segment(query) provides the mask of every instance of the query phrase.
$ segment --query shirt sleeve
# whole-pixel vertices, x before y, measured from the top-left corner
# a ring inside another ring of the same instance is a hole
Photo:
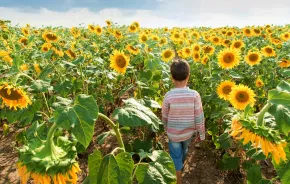
[[[162,104],[162,122],[166,130],[168,118],[169,108],[169,104],[168,99],[166,94]]]
[[[194,114],[196,127],[200,137],[200,140],[204,140],[205,138],[205,127],[204,116],[202,104],[200,95],[199,94],[198,92],[194,100]]]

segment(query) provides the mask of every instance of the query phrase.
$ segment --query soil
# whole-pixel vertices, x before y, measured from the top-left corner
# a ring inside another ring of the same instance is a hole
[[[243,173],[237,170],[235,171],[223,171],[219,170],[216,166],[217,160],[221,159],[219,151],[214,149],[213,145],[211,145],[211,141],[205,141],[198,146],[194,142],[190,145],[182,176],[183,178],[183,184],[241,184],[245,183],[245,177]],[[2,125],[0,131],[0,184],[12,183],[15,184],[19,183],[19,180],[16,168],[17,156],[18,156],[16,147],[15,138],[15,134],[18,132],[12,130],[8,135],[4,136],[3,134]],[[86,152],[78,155],[79,159],[78,159],[82,172],[79,176],[79,183],[82,183],[86,177],[88,173],[87,164],[88,155],[93,152],[94,149],[100,149],[104,155],[111,152],[114,148],[118,146],[116,138],[113,136],[109,136],[103,145],[98,145],[96,140],[96,136],[94,137],[92,141]],[[110,129],[103,123],[98,120],[95,130],[95,135],[101,134],[101,132],[107,131]],[[166,151],[168,151],[167,143],[167,139],[165,135],[162,135],[159,139],[162,143]],[[269,176],[269,173],[265,173],[265,171],[270,172],[270,174],[273,174],[273,168],[269,167],[265,164],[261,167],[264,167],[264,174]]]

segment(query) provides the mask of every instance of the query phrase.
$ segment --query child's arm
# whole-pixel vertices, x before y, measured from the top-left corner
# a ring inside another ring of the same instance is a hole
[[[164,126],[165,130],[166,130],[168,118],[169,106],[166,96],[165,96],[164,100],[162,104],[162,122]]]
[[[195,96],[194,105],[194,110],[195,122],[197,130],[198,131],[200,140],[204,140],[205,138],[205,129],[204,116],[202,104],[201,99],[199,94],[198,92],[196,98]]]

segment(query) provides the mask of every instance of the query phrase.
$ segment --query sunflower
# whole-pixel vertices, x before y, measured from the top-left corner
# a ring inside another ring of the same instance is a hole
[[[95,29],[94,25],[89,24],[88,27],[88,28],[90,32],[94,32],[95,30]]]
[[[44,32],[42,35],[43,39],[47,41],[48,42],[57,42],[58,41],[58,37],[55,33],[51,32]]]
[[[161,38],[158,44],[160,47],[167,44],[167,38],[163,37],[165,38]]]
[[[288,68],[290,65],[290,60],[285,59],[281,59],[280,63],[279,61],[279,66],[282,68]]]
[[[261,54],[258,52],[253,51],[249,51],[247,55],[246,54],[245,59],[246,63],[247,63],[251,66],[259,64],[261,62],[262,58]]]
[[[126,73],[126,69],[129,64],[130,59],[129,57],[125,55],[123,51],[114,50],[112,55],[110,57],[110,67],[112,68],[118,72],[124,74]]]
[[[146,43],[147,39],[148,41],[148,36],[146,34],[142,33],[140,34],[139,35],[139,41],[142,43]]]
[[[122,32],[118,30],[115,30],[114,33],[115,38],[119,39],[123,37]]]
[[[109,20],[107,20],[105,21],[108,27],[110,27],[112,24],[113,23]]]
[[[44,52],[48,52],[50,49],[52,45],[49,43],[45,43],[42,45],[42,49],[40,49]]]
[[[231,69],[238,65],[240,61],[240,54],[238,50],[234,49],[229,49],[227,48],[219,52],[218,57],[218,64],[224,69]]]
[[[252,30],[249,28],[244,28],[243,30],[243,34],[248,37],[252,36]]]
[[[81,34],[80,29],[79,31],[76,27],[72,27],[70,30],[71,34],[75,37],[73,38],[78,38]]]
[[[21,30],[24,36],[28,36],[29,34],[29,29],[25,27],[24,26]]]
[[[215,45],[220,45],[221,41],[222,40],[218,37],[216,36],[212,36],[214,37],[211,37],[211,42]]]
[[[195,31],[191,33],[191,37],[192,37],[197,40],[200,38],[200,34],[197,32]]]
[[[209,62],[209,57],[206,55],[202,57],[201,62],[204,66],[205,65]]]
[[[1,59],[6,62],[8,62],[12,67],[12,61],[14,60],[10,57],[10,53],[6,51],[0,51],[0,59]]]
[[[231,41],[227,39],[225,39],[222,41],[222,45],[224,45],[226,47],[230,47],[231,43]]]
[[[41,68],[40,70],[39,64],[33,64],[34,69],[38,75],[41,73]]]
[[[134,25],[137,29],[138,31],[140,28],[140,24],[136,21],[131,24]]]
[[[203,53],[206,54],[210,55],[214,54],[215,48],[211,46],[207,45],[206,45],[202,47]]]
[[[126,46],[126,50],[131,53],[131,54],[136,55],[140,52],[140,49],[138,48],[133,47],[131,44],[129,44]]]
[[[232,36],[233,34],[233,32],[231,31],[229,31],[227,32],[226,33],[227,36]]]
[[[133,24],[132,24],[128,27],[128,31],[131,33],[136,33],[138,31],[137,27]]]
[[[193,52],[200,52],[201,48],[199,44],[194,44],[192,47]]]
[[[231,48],[234,49],[242,49],[240,48],[244,47],[244,42],[241,40],[235,40],[237,41],[233,41],[231,45]]]
[[[96,26],[94,30],[95,33],[100,36],[101,34],[102,36],[102,28],[100,26]]]
[[[34,30],[33,32],[35,35],[39,35],[39,31],[38,30]]]
[[[234,118],[233,117],[231,127],[230,134],[234,139],[239,140],[244,139],[243,142],[244,145],[249,143],[250,141],[252,145],[252,146],[256,148],[256,149],[260,147],[263,153],[267,158],[269,153],[271,153],[276,163],[279,164],[281,159],[285,161],[287,160],[286,155],[284,148],[285,146],[286,148],[287,144],[284,140],[279,143],[273,142],[266,139],[268,138],[260,135],[259,135],[245,127],[240,123],[238,119]]]
[[[181,34],[178,32],[173,32],[171,35],[171,40],[175,42],[178,42],[181,38]]]
[[[184,47],[182,50],[184,58],[189,58],[191,55],[191,49],[188,47]]]
[[[262,80],[261,79],[257,79],[255,82],[256,87],[260,88],[260,87],[264,86],[264,84]]]
[[[167,49],[163,51],[161,55],[162,55],[162,60],[166,62],[170,61],[171,60],[175,57],[175,53],[171,50],[169,49]]]
[[[244,110],[246,106],[250,104],[252,106],[254,105],[255,101],[254,96],[255,98],[255,95],[253,91],[248,87],[240,84],[241,85],[239,85],[232,87],[231,91],[229,95],[229,100],[232,105],[237,109],[242,110]]]
[[[290,38],[290,33],[288,32],[281,34],[280,36],[283,41],[288,41]]]
[[[68,56],[72,59],[76,58],[76,56],[77,56],[75,52],[74,52],[70,49],[65,52],[67,55]]]
[[[0,86],[0,97],[2,100],[3,105],[5,105],[9,107],[11,109],[17,110],[18,107],[20,109],[27,108],[28,105],[32,104],[31,100],[29,98],[26,94],[22,89],[8,84],[9,83],[5,83],[1,85]]]
[[[29,45],[28,44],[28,39],[24,37],[23,37],[19,39],[19,43],[25,46]]]
[[[267,47],[264,47],[261,49],[264,56],[269,57],[275,57],[276,55],[274,48],[270,46],[265,46]]]
[[[200,53],[198,52],[194,52],[192,57],[194,62],[199,62],[200,60]]]
[[[254,28],[253,31],[256,36],[259,36],[261,34],[261,30],[257,28]]]
[[[230,81],[227,80],[222,82],[218,85],[217,89],[217,93],[220,99],[229,100],[229,95],[232,90],[232,89],[235,85],[235,83],[231,81]]]
[[[23,71],[27,71],[28,69],[28,65],[27,64],[23,64],[20,66],[20,70]]]
[[[275,38],[271,38],[270,41],[271,43],[275,45],[280,45],[284,43],[280,40]]]

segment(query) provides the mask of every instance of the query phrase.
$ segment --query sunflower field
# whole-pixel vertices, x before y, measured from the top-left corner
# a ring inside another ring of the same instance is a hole
[[[30,183],[49,184],[79,183],[78,176],[81,172],[78,161],[78,154],[86,151],[93,139],[97,139],[101,145],[109,135],[115,136],[118,144],[109,155],[96,148],[88,157],[88,176],[83,183],[100,184],[117,184],[140,183],[172,184],[176,183],[174,163],[158,138],[165,134],[160,117],[162,100],[166,92],[173,87],[170,76],[170,63],[177,57],[187,60],[191,67],[189,87],[198,91],[201,95],[206,121],[207,139],[211,144],[208,149],[222,150],[223,155],[216,165],[222,170],[242,169],[246,172],[245,182],[250,183],[290,183],[290,53],[290,25],[280,26],[268,25],[262,26],[207,28],[209,27],[179,28],[162,28],[156,29],[142,28],[137,21],[128,26],[121,26],[106,20],[107,26],[91,25],[84,27],[51,27],[35,28],[27,24],[25,27],[12,26],[10,21],[0,20],[0,116],[3,133],[9,135],[9,127],[17,127],[22,130],[16,137],[18,143],[18,160],[15,164],[22,184]],[[261,162],[272,164],[277,175],[270,179],[261,174]],[[111,130],[94,136],[96,121],[103,121]]]

